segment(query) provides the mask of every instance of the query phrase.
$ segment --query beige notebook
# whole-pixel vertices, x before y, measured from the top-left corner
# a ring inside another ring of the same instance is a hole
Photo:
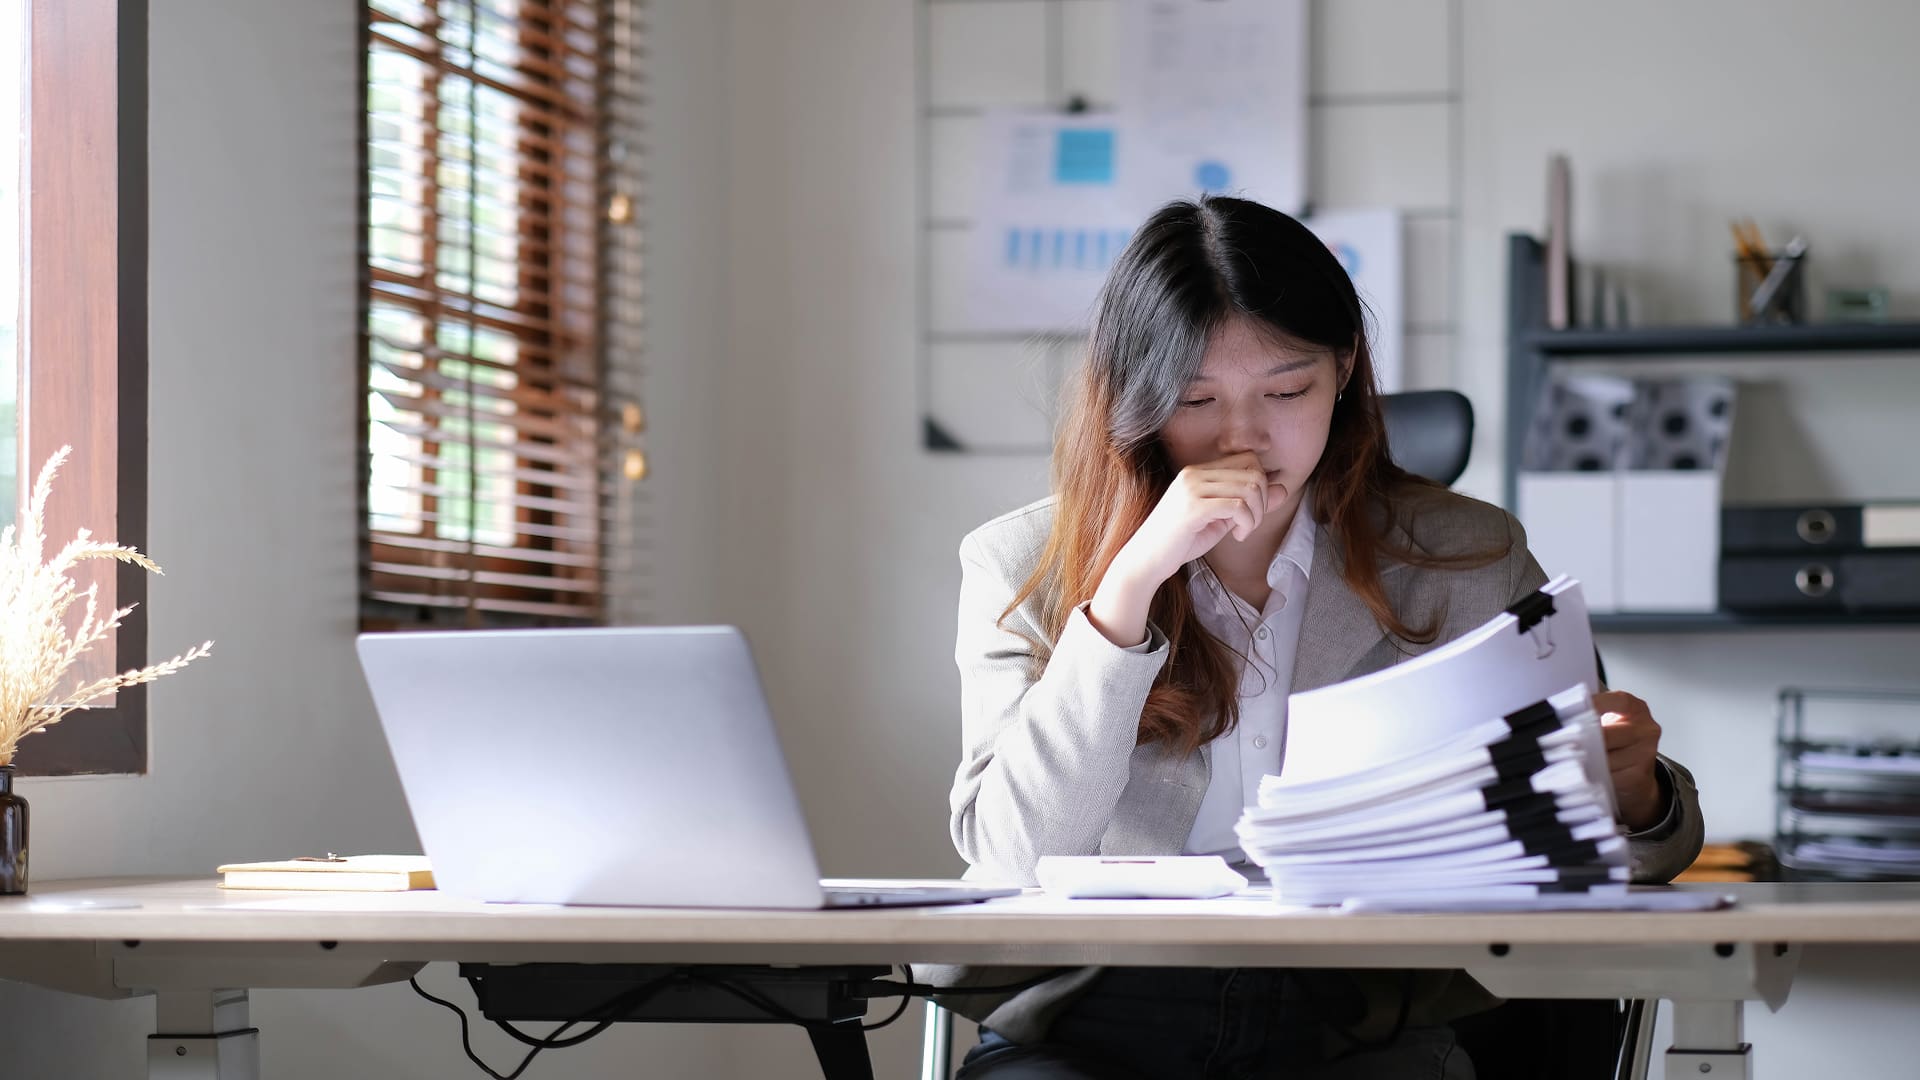
[[[401,891],[435,888],[428,861],[424,855],[365,855],[231,864],[219,866],[216,871],[225,876],[221,887],[232,889],[358,891]]]

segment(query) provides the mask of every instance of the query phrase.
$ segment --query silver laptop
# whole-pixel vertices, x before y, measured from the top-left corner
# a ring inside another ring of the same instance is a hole
[[[874,887],[824,883],[745,637],[734,627],[649,627],[639,628],[362,634],[357,650],[420,838],[440,889],[458,896],[496,902],[801,909],[972,902],[1019,891],[952,884]]]

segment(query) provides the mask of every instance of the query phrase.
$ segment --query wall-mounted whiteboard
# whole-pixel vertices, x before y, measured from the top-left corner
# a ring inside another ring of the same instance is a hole
[[[1251,0],[1166,0],[1164,10],[1200,4],[1225,17],[1245,5],[1301,10],[1297,88],[1305,117],[1285,143],[1298,142],[1296,196],[1282,194],[1284,179],[1260,188],[1232,161],[1207,170],[1199,157],[1163,175],[1187,172],[1186,182],[1147,180],[1141,155],[1130,159],[1121,102],[1138,100],[1148,68],[1124,60],[1130,26],[1144,26],[1162,0],[919,0],[921,198],[918,402],[924,445],[931,449],[1029,457],[1049,452],[1061,381],[1080,359],[1087,319],[1107,265],[1136,222],[1167,198],[1217,187],[1301,211],[1347,264],[1372,312],[1376,363],[1389,387],[1451,386],[1457,222],[1458,62],[1450,6],[1425,0],[1308,0],[1302,5]],[[1007,192],[1039,182],[1026,206]],[[976,271],[999,259],[999,280]]]

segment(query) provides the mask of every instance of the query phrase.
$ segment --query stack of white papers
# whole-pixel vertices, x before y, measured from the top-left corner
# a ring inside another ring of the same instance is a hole
[[[1382,672],[1290,698],[1286,750],[1280,775],[1267,777],[1237,826],[1243,849],[1269,875],[1278,902],[1327,905],[1356,902],[1510,900],[1573,892],[1625,892],[1628,847],[1616,824],[1604,746],[1590,697],[1599,688],[1590,629],[1577,583],[1563,577],[1483,626],[1448,645]]]

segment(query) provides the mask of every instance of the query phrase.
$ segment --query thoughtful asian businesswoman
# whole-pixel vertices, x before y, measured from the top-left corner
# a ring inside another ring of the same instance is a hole
[[[1488,620],[1547,580],[1510,514],[1406,473],[1390,461],[1360,299],[1338,259],[1291,216],[1245,200],[1210,197],[1167,205],[1142,225],[1109,274],[1054,450],[1052,496],[983,524],[963,540],[957,654],[962,682],[963,755],[950,798],[952,838],[974,877],[1031,883],[1042,855],[1219,854],[1243,862],[1233,828],[1262,774],[1280,771],[1288,696],[1381,669],[1433,648]],[[1496,1003],[1463,972],[1085,968],[1063,972],[1016,993],[954,994],[949,1005],[983,1024],[982,1041],[961,1067],[962,1080],[1027,1077],[1472,1077],[1448,1022]],[[1660,730],[1644,701],[1609,688],[1595,697],[1635,881],[1665,881],[1691,862],[1703,828],[1691,775],[1658,753]],[[951,988],[1014,984],[1044,971],[941,968],[931,978]]]

